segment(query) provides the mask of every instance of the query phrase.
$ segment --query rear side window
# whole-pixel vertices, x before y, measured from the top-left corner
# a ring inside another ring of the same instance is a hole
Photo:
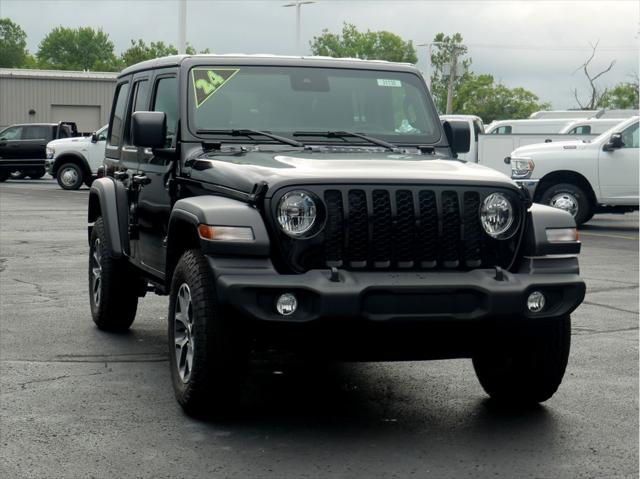
[[[510,126],[501,126],[492,131],[492,134],[511,134],[512,132],[512,127]]]
[[[0,133],[0,140],[18,140],[22,139],[22,135],[23,127],[19,126],[11,127],[6,129]]]
[[[588,125],[584,125],[582,126],[578,126],[569,131],[568,134],[581,135],[586,135],[591,134],[591,127]]]
[[[122,133],[125,113],[129,89],[129,83],[124,83],[119,85],[116,91],[116,97],[114,103],[114,107],[110,124],[110,128],[109,143],[114,146],[119,146],[122,141]]]
[[[165,147],[171,147],[176,133],[178,117],[178,96],[177,81],[176,77],[160,78],[156,84],[156,90],[153,107],[153,111],[163,111],[166,115],[167,132],[165,140]]]
[[[49,136],[50,128],[46,126],[28,126],[24,128],[23,135],[23,139],[27,140],[42,139],[47,139]]]

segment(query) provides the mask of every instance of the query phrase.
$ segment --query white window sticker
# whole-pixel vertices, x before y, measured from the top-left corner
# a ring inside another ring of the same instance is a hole
[[[401,81],[392,79],[377,79],[377,82],[378,86],[391,87],[402,87],[402,85]]]

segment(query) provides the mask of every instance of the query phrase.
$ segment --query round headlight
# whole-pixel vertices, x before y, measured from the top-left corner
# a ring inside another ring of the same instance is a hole
[[[513,207],[507,196],[501,193],[493,193],[486,197],[482,204],[480,211],[480,217],[482,225],[486,233],[494,238],[507,239],[514,232],[510,231],[514,221],[514,214]]]
[[[316,220],[317,214],[317,210],[315,202],[311,195],[303,191],[292,191],[285,194],[280,201],[277,210],[277,220],[283,232],[292,237],[299,237],[310,231]]]

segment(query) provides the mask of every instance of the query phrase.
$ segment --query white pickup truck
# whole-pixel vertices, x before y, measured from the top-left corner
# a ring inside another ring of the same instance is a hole
[[[79,137],[59,139],[49,142],[46,146],[45,170],[52,176],[57,179],[59,186],[66,190],[74,190],[79,188],[83,183],[90,187],[92,180],[96,177],[98,168],[102,165],[105,155],[105,149],[108,125],[106,125],[89,137]]]
[[[526,187],[532,195],[534,201],[563,209],[571,213],[578,224],[586,223],[596,212],[628,212],[638,210],[639,190],[639,117],[635,116],[623,121],[599,136],[589,141],[569,141],[546,143],[525,146],[515,149],[508,160],[512,171],[512,179]]]
[[[467,126],[470,132],[470,152],[458,155],[460,159],[471,162],[475,162],[494,169],[508,176],[511,176],[511,167],[503,161],[516,149],[525,145],[556,142],[571,140],[586,140],[593,139],[597,135],[581,134],[535,133],[522,133],[500,134],[495,133],[485,134],[481,118],[471,115],[441,115],[440,118],[449,122]],[[562,125],[569,124],[571,120],[562,120]]]

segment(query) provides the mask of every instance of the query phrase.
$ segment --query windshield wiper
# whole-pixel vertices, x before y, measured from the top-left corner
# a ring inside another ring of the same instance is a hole
[[[201,134],[215,134],[237,136],[244,136],[249,137],[256,135],[264,136],[282,143],[301,148],[305,146],[304,144],[295,140],[281,136],[273,134],[269,132],[249,129],[211,130],[213,129],[200,129],[195,132]]]
[[[370,143],[387,148],[392,151],[398,151],[398,146],[383,140],[356,132],[344,131],[310,132],[299,131],[293,133],[293,136],[321,136],[329,138],[336,138],[353,137],[362,139]]]

